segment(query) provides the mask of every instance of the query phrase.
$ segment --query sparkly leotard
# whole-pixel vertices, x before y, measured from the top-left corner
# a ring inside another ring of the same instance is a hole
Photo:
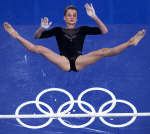
[[[56,36],[56,41],[57,39],[58,46],[60,53],[60,55],[67,57],[70,63],[70,70],[77,71],[75,66],[75,62],[78,56],[81,55],[82,55],[82,51],[85,38],[86,35],[91,35],[102,34],[102,33],[98,27],[81,26],[81,27],[73,29],[67,29],[60,27],[55,27],[49,30],[45,31],[41,34],[40,38],[45,38],[49,37]]]

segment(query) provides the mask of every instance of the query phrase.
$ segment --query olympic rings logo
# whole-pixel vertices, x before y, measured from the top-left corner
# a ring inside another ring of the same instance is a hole
[[[103,88],[95,87],[96,88],[91,88],[87,89],[81,93],[80,94],[77,100],[74,100],[73,96],[67,91],[63,89],[57,88],[52,88],[46,89],[39,93],[37,96],[35,101],[30,101],[22,103],[16,110],[15,114],[16,116],[19,115],[21,109],[27,105],[31,104],[35,104],[38,110],[42,113],[46,115],[62,115],[62,116],[58,118],[59,122],[65,126],[71,128],[82,128],[86,127],[95,121],[95,117],[91,117],[91,119],[87,122],[81,125],[74,125],[66,122],[62,119],[63,115],[65,116],[69,112],[71,111],[75,103],[77,103],[80,109],[87,114],[97,114],[93,106],[89,103],[82,100],[83,96],[87,93],[93,91],[101,91],[106,93],[113,99],[111,100],[110,100],[101,105],[98,111],[98,114],[102,114],[106,113],[106,114],[113,110],[116,105],[116,103],[123,103],[129,106],[136,115],[137,111],[134,105],[129,102],[125,100],[117,100],[115,96],[112,92],[107,89]],[[57,113],[54,113],[52,108],[47,104],[43,102],[40,101],[41,95],[42,97],[45,93],[52,92],[54,91],[63,93],[69,97],[70,101],[68,101],[63,104],[58,108]],[[125,127],[132,124],[136,119],[136,116],[133,116],[130,121],[127,122],[123,124],[114,124],[110,123],[103,118],[105,117],[99,117],[100,121],[106,125],[110,127]],[[50,124],[53,120],[55,118],[49,118],[47,122],[45,124],[37,126],[32,126],[24,123],[20,118],[16,118],[17,122],[21,125],[27,128],[33,129],[37,129],[45,127]],[[62,110],[66,105],[70,105],[69,106],[66,110],[62,111]],[[50,112],[45,111],[41,106],[41,105],[48,109],[49,111]],[[103,109],[110,104],[112,105],[107,109],[104,111]],[[86,109],[85,109],[83,105],[85,105],[91,110],[89,111]]]

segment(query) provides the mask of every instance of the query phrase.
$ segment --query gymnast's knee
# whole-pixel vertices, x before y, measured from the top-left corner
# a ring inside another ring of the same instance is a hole
[[[43,48],[44,47],[39,45],[35,45],[31,47],[27,50],[29,50],[31,52],[39,54],[42,54]]]

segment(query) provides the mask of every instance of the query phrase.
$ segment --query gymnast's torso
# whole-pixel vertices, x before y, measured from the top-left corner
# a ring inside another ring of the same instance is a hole
[[[44,31],[41,35],[40,38],[46,38],[54,36],[56,36],[56,41],[57,39],[58,46],[60,53],[60,55],[63,55],[67,57],[77,57],[78,55],[82,55],[82,51],[85,38],[86,35],[91,35],[102,34],[102,33],[98,27],[96,27],[82,26],[77,28],[71,29],[67,29],[60,27],[55,27],[49,30]]]

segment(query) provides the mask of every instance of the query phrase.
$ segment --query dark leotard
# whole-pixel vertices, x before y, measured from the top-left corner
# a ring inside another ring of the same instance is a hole
[[[87,35],[91,35],[102,34],[102,33],[98,27],[94,27],[82,26],[81,27],[73,29],[67,29],[60,27],[55,27],[49,30],[45,31],[41,34],[40,38],[45,38],[53,36],[56,36],[56,41],[57,39],[58,46],[60,53],[60,55],[67,57],[70,63],[70,70],[77,71],[75,66],[75,62],[78,56],[81,55],[82,55],[82,51],[85,37]]]

